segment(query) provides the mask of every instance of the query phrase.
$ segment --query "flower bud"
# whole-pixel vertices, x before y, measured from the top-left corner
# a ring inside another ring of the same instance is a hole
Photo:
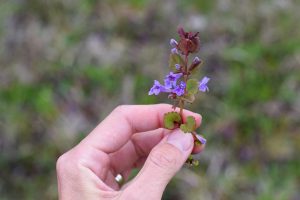
[[[170,45],[173,47],[177,47],[178,44],[176,40],[175,39],[171,39],[170,41]]]
[[[179,50],[183,53],[181,54],[187,55],[190,53],[194,53],[198,51],[200,46],[199,36],[198,38],[198,36],[199,32],[194,33],[192,32],[185,32],[183,28],[179,28],[178,31],[178,33],[181,39],[180,40],[177,45],[178,49]]]
[[[192,63],[189,68],[190,73],[191,72],[196,68],[202,63],[202,61],[199,57],[195,57]]]
[[[195,63],[199,63],[200,61],[199,57],[196,56],[193,61]]]

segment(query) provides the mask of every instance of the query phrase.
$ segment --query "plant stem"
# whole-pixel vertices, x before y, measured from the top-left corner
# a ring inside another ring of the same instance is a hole
[[[186,54],[185,57],[185,73],[187,76],[188,68],[188,54]]]
[[[188,54],[185,54],[185,58],[184,69],[184,82],[186,85],[188,78]],[[184,99],[180,98],[179,102],[180,112],[181,117],[183,117],[183,113],[184,101],[185,103]],[[185,90],[185,95],[186,93],[186,88]]]
[[[182,99],[180,99],[179,103],[180,111],[180,115],[182,119],[183,117],[183,105],[184,107],[183,103],[184,103]]]

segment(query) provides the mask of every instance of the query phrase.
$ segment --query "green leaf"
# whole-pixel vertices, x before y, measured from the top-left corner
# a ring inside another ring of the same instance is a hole
[[[190,94],[196,94],[198,91],[198,81],[195,79],[189,79],[187,82],[186,88],[189,95]]]
[[[175,66],[175,64],[179,64],[183,66],[184,64],[184,62],[182,58],[179,54],[175,54],[171,53],[169,59],[169,67],[172,71],[176,72],[178,71]]]
[[[176,124],[181,124],[182,119],[181,118],[180,114],[176,112],[169,112],[164,115],[164,127],[168,129],[172,129],[176,128]]]
[[[190,116],[188,116],[185,124],[181,124],[180,128],[183,132],[188,133],[188,132],[190,133],[194,131],[195,131],[196,127],[196,121],[194,117]]]

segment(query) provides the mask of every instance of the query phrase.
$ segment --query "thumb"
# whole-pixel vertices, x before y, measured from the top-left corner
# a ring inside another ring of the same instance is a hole
[[[166,186],[171,179],[182,166],[184,164],[191,152],[193,147],[193,136],[189,133],[183,133],[180,129],[176,129],[160,142],[157,146],[153,148],[148,157],[143,167],[139,173],[128,187],[124,192],[128,194],[132,197],[138,197],[144,199],[161,199],[164,190]]]

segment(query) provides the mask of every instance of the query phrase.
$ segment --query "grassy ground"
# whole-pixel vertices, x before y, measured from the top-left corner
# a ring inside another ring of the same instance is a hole
[[[169,48],[169,39],[176,36],[176,30],[179,24],[190,30],[199,31],[202,45],[199,55],[205,62],[199,77],[205,74],[212,78],[209,94],[199,95],[199,100],[188,108],[203,114],[203,125],[199,130],[208,140],[207,150],[198,157],[200,161],[200,168],[184,168],[168,187],[163,199],[212,199],[216,200],[249,199],[267,200],[272,199],[300,199],[300,161],[297,155],[300,149],[300,33],[299,25],[300,9],[299,1],[293,0],[230,1],[226,0],[149,1],[145,0],[111,1],[80,0],[68,1],[9,0],[0,2],[0,170],[0,199],[57,199],[55,163],[58,156],[70,148],[82,138],[118,104],[146,104],[162,102],[168,102],[166,97],[149,97],[147,93],[154,79],[161,79],[168,70],[167,63]]]

